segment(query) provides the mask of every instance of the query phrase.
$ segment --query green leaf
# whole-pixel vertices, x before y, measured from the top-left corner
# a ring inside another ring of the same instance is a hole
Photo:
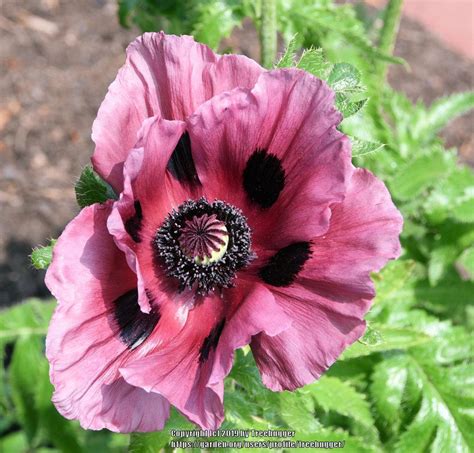
[[[452,207],[452,217],[460,222],[470,223],[474,223],[474,190],[470,190],[463,199],[458,200],[456,204]]]
[[[392,436],[398,433],[402,420],[402,406],[405,389],[407,384],[408,372],[404,366],[405,360],[404,355],[386,358],[375,366],[374,371],[371,377],[372,382],[370,388],[373,403],[376,407],[378,416],[378,420],[381,424],[382,428],[388,435]]]
[[[0,452],[5,453],[23,453],[29,451],[28,445],[28,441],[23,431],[17,431],[4,436],[0,437]]]
[[[216,1],[211,3],[198,3],[196,8],[197,12],[192,33],[197,41],[207,44],[213,49],[217,49],[222,39],[229,36],[232,31],[240,22],[240,18],[236,17],[226,3],[221,1]]]
[[[459,166],[451,172],[447,178],[436,185],[424,204],[424,208],[431,223],[438,224],[444,221],[449,217],[462,222],[474,222],[474,218],[472,202],[474,198],[474,175],[473,170],[464,166]]]
[[[450,121],[474,108],[474,92],[465,92],[437,99],[430,107],[426,114],[419,122],[416,126],[417,134],[419,136],[428,135],[433,136],[440,130]]]
[[[306,387],[305,389],[297,393],[285,392],[279,394],[281,416],[288,426],[294,430],[301,433],[311,433],[321,426],[314,416],[314,402],[308,397],[310,393]]]
[[[275,67],[278,68],[283,68],[296,67],[305,71],[321,79],[326,80],[328,75],[330,65],[324,56],[322,49],[314,48],[305,49],[299,58],[297,57],[298,43],[294,35],[289,42],[287,48]]]
[[[463,274],[472,281],[474,281],[474,245],[465,250],[461,255],[457,261],[458,266]]]
[[[452,167],[452,158],[446,153],[441,151],[423,156],[415,159],[404,166],[399,167],[398,171],[390,181],[390,188],[393,195],[400,200],[407,200],[419,195],[425,189],[434,185],[447,176]]]
[[[353,66],[347,63],[336,63],[328,76],[328,84],[338,93],[344,93],[344,94],[361,92],[366,89],[360,83],[361,76],[359,71]]]
[[[382,303],[386,300],[388,301],[392,300],[399,290],[404,288],[415,272],[416,262],[412,260],[400,260],[390,262],[380,273],[372,275],[376,286],[376,305]]]
[[[46,269],[49,265],[52,259],[52,254],[54,246],[57,240],[51,239],[49,245],[45,246],[39,246],[33,249],[32,253],[30,257],[33,265],[36,269],[41,270]]]
[[[39,414],[35,404],[35,397],[37,389],[38,370],[41,366],[42,359],[41,352],[43,346],[44,338],[37,337],[24,337],[18,340],[15,344],[11,363],[8,371],[10,384],[12,389],[12,396],[18,416],[27,437],[30,445],[33,446],[39,423]]]
[[[350,136],[350,138],[352,145],[352,158],[359,158],[372,156],[379,152],[383,149],[385,145],[381,143],[377,142],[373,142],[365,140]]]
[[[246,354],[240,349],[236,351],[234,364],[229,377],[233,379],[248,392],[255,392],[262,388],[262,383],[260,375],[252,354],[249,352]]]
[[[452,451],[469,453],[471,447],[474,443],[474,434],[472,428],[474,421],[472,410],[474,403],[474,395],[464,390],[463,386],[459,387],[458,382],[460,378],[465,381],[471,378],[472,369],[461,368],[453,382],[449,371],[435,366],[428,361],[422,360],[416,356],[410,356],[405,365],[408,369],[409,377],[414,380],[422,391],[421,405],[413,421],[399,438],[397,442],[395,451],[402,453],[408,451],[416,453],[425,451],[442,452]]]
[[[305,387],[304,392],[312,396],[319,406],[320,406],[326,411],[333,411],[356,420],[366,426],[372,426],[374,422],[372,415],[370,411],[370,407],[363,394],[358,392],[346,382],[344,382],[339,379],[332,377],[323,376],[316,382]]]
[[[362,427],[365,434],[372,442],[377,442],[377,437],[372,414],[370,410],[370,405],[364,394],[358,392],[348,383],[334,377],[323,376],[316,382],[304,388],[302,392],[310,394],[320,408],[327,412],[331,411],[349,418]]]
[[[295,66],[295,61],[296,53],[298,49],[298,43],[295,34],[289,41],[284,53],[283,54],[280,59],[275,66],[277,68],[287,68]]]
[[[432,249],[430,253],[428,268],[428,275],[429,281],[432,286],[436,285],[443,277],[453,264],[459,253],[455,244],[444,244],[439,247]]]
[[[421,332],[412,329],[404,328],[390,327],[382,325],[378,325],[374,323],[370,325],[362,338],[351,346],[342,354],[341,359],[348,359],[368,355],[373,353],[394,350],[403,350],[426,342],[430,340],[429,336]]]
[[[328,76],[329,64],[325,57],[322,49],[316,48],[312,48],[308,49],[304,49],[303,53],[296,66],[298,68],[304,70],[321,79],[326,80],[327,76]]]
[[[76,198],[77,202],[81,208],[97,203],[103,203],[109,199],[118,199],[112,188],[96,174],[90,166],[86,166],[83,170],[75,186]]]
[[[45,336],[49,322],[56,304],[54,301],[42,301],[38,299],[29,299],[23,303],[0,311],[0,345],[26,337],[33,336]]]
[[[336,105],[337,109],[341,112],[344,118],[347,118],[355,114],[361,110],[366,104],[368,99],[364,99],[357,101],[351,101],[346,97],[342,95],[342,96],[338,94],[336,97]]]
[[[453,273],[438,281],[436,286],[432,286],[428,280],[421,280],[417,282],[413,289],[413,295],[417,303],[435,313],[440,314],[444,313],[454,319],[458,322],[462,322],[465,315],[465,309],[470,305],[474,304],[474,283],[470,281],[463,281],[453,272]]]

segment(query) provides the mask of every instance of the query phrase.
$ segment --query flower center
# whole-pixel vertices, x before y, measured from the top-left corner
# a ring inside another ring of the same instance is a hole
[[[195,290],[197,294],[204,295],[218,288],[230,287],[237,271],[247,265],[254,257],[251,251],[251,233],[246,220],[241,211],[235,207],[222,201],[216,200],[211,203],[204,198],[197,200],[189,200],[170,213],[156,233],[152,243],[154,251],[155,264],[164,268],[168,276],[178,279],[181,291],[187,287]]]
[[[229,240],[228,232],[224,222],[218,220],[216,214],[209,215],[205,214],[199,216],[195,216],[191,219],[185,221],[185,225],[182,229],[178,239],[182,250],[188,257],[193,259],[197,264],[208,265],[221,259],[226,252]]]

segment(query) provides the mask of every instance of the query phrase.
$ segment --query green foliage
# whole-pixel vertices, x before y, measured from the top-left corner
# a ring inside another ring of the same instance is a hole
[[[156,31],[162,29],[171,34],[191,34],[199,41],[207,44],[216,50],[222,38],[229,36],[233,28],[239,25],[244,17],[249,16],[256,17],[257,12],[253,3],[247,0],[242,1],[232,0],[167,0],[163,1],[147,0],[119,0],[119,19],[122,26],[128,27],[131,21],[143,31]]]
[[[83,170],[78,180],[75,185],[76,200],[81,208],[97,203],[102,203],[110,199],[116,199],[116,195],[111,187],[96,174],[91,166],[86,166]]]

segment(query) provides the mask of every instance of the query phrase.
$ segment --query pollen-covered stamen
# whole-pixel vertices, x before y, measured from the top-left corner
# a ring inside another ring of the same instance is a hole
[[[200,216],[195,216],[191,219],[185,221],[185,225],[182,229],[178,240],[183,251],[188,257],[193,259],[199,264],[208,264],[219,260],[224,254],[227,249],[228,241],[228,233],[224,222],[218,220],[216,215],[204,214]]]
[[[204,198],[197,200],[188,200],[170,213],[156,233],[150,245],[153,249],[155,265],[165,269],[167,276],[178,279],[181,291],[187,288],[195,290],[197,294],[203,295],[220,288],[231,287],[237,271],[247,265],[255,257],[251,250],[251,233],[245,217],[239,209],[219,200],[210,203]]]

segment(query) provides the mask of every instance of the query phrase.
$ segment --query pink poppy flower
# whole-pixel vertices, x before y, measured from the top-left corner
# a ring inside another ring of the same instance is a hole
[[[399,255],[402,220],[384,184],[367,171],[352,167],[349,139],[336,129],[342,117],[334,108],[334,94],[324,82],[298,69],[266,71],[244,56],[219,56],[189,37],[166,36],[162,34],[144,34],[128,47],[127,59],[100,108],[92,133],[96,146],[93,158],[94,169],[120,193],[120,199],[87,207],[68,225],[55,246],[53,261],[47,273],[46,283],[59,302],[48,332],[47,351],[55,392],[52,400],[64,417],[79,419],[83,427],[124,432],[162,430],[168,416],[170,404],[203,429],[216,429],[223,421],[223,380],[232,367],[234,350],[250,344],[265,385],[273,390],[294,389],[316,380],[365,329],[364,317],[375,295],[370,273]]]

